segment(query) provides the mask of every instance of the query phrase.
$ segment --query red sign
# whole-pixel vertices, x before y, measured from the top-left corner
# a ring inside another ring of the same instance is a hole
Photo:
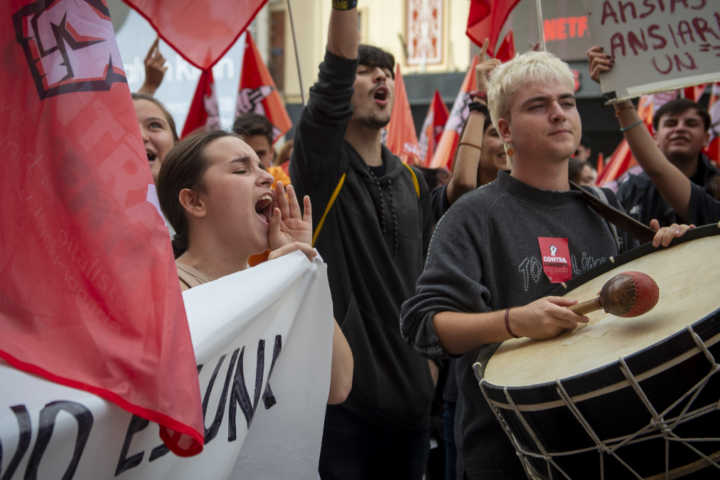
[[[568,242],[567,238],[538,237],[542,260],[543,270],[552,283],[560,283],[568,281],[572,279],[572,274]]]

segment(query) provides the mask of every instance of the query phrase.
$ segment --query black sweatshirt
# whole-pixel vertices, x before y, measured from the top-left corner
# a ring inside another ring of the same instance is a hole
[[[320,66],[318,82],[310,89],[310,100],[303,110],[297,128],[290,169],[292,183],[299,197],[310,195],[313,208],[313,228],[315,233],[340,180],[345,175],[344,182],[323,223],[314,245],[327,263],[334,314],[352,350],[355,366],[352,390],[347,400],[340,406],[375,424],[398,431],[417,432],[427,429],[434,389],[427,361],[401,338],[398,320],[402,303],[413,295],[416,281],[422,271],[432,230],[432,214],[428,189],[421,172],[409,169],[383,145],[382,154],[385,171],[376,183],[363,160],[343,138],[352,114],[351,98],[358,63],[326,52],[325,60]]]
[[[402,306],[401,329],[406,340],[428,358],[442,358],[452,356],[442,349],[432,321],[436,313],[445,312],[482,313],[525,305],[546,295],[558,285],[549,282],[543,271],[538,237],[559,237],[568,239],[573,277],[607,261],[610,257],[618,254],[617,247],[607,223],[588,206],[578,191],[558,192],[541,190],[522,183],[500,170],[497,180],[461,197],[448,211],[436,226],[425,268],[417,283],[416,295]],[[526,476],[512,445],[483,397],[470,365],[477,361],[481,349],[459,356],[457,370],[460,393],[456,410],[455,437],[458,453],[458,479],[466,472],[468,479],[499,480],[524,480]]]

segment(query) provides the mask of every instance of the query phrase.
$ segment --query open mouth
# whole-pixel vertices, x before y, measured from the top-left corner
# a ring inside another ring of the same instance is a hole
[[[387,87],[383,86],[379,86],[376,90],[373,96],[373,98],[376,102],[377,103],[381,105],[385,105],[387,104],[388,96],[388,92],[389,94]]]
[[[157,158],[157,154],[150,151],[146,151],[146,152],[148,159],[149,162],[154,162]]]
[[[265,223],[269,225],[271,220],[272,214],[272,209],[273,199],[272,195],[268,193],[263,195],[258,201],[255,206],[255,210],[259,218]]]

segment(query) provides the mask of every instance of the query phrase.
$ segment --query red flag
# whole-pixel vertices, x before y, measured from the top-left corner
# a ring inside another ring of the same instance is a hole
[[[514,37],[513,32],[514,31],[510,30],[505,37],[499,48],[495,57],[497,59],[504,63],[510,60],[515,57],[516,52],[514,42]]]
[[[196,363],[167,229],[151,200],[157,199],[127,82],[105,2],[6,0],[0,8],[7,28],[0,29],[0,41],[4,48],[4,68],[0,68],[0,111],[0,144],[6,160],[0,180],[3,210],[0,214],[0,356],[14,367],[67,386],[91,392],[133,413],[161,424],[161,439],[179,456],[194,455],[202,450],[204,430]]]
[[[246,41],[235,116],[236,118],[245,113],[252,112],[266,116],[274,126],[274,141],[289,131],[292,126],[291,121],[269,72],[263,61],[252,37],[249,32],[246,36]]]
[[[202,70],[207,70],[217,63],[247,28],[261,8],[266,4],[268,0],[123,0],[131,7],[143,16],[153,27],[161,38],[191,64]]]
[[[700,85],[689,87],[683,89],[683,97],[696,102],[699,101],[703,94],[707,85],[707,84]]]
[[[712,125],[710,130],[711,138],[708,147],[706,147],[705,152],[707,156],[716,162],[720,162],[720,82],[719,82],[712,85],[710,100],[709,99],[708,108],[711,118],[711,123]]]
[[[489,38],[488,54],[493,56],[499,35],[510,13],[520,0],[471,0],[470,10],[466,34],[476,45],[482,47],[485,38]]]
[[[596,169],[598,176],[603,172],[605,164],[604,163],[604,156],[602,152],[598,153],[597,165],[597,169]]]
[[[436,90],[422,126],[419,142],[420,154],[421,161],[424,166],[428,166],[433,156],[436,147],[440,139],[443,130],[449,116],[449,112],[438,90]]]
[[[476,81],[475,68],[478,62],[478,57],[474,56],[470,66],[467,72],[455,101],[451,112],[429,166],[432,168],[452,168],[452,163],[463,126],[469,114],[468,107],[471,101],[469,93],[475,89],[476,85]]]
[[[404,163],[415,164],[419,162],[420,156],[418,141],[411,110],[400,69],[400,64],[397,63],[395,79],[395,98],[390,121],[387,126],[387,136],[386,145],[389,150],[399,156]]]
[[[212,70],[207,70],[202,72],[183,128],[181,138],[185,137],[194,131],[204,126],[208,129],[220,126],[218,100]]]

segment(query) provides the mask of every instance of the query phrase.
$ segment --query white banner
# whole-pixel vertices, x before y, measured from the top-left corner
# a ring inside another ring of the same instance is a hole
[[[594,44],[602,47],[616,62],[612,71],[600,74],[600,84],[606,104],[643,95],[712,82],[720,80],[720,2],[716,0],[688,0],[678,1],[656,0],[632,0],[617,2],[598,0],[584,0],[590,33]]]
[[[184,296],[196,357],[204,408],[206,445],[201,455],[182,459],[169,452],[159,439],[159,428],[90,393],[65,387],[20,371],[0,361],[0,478],[7,479],[193,479],[316,479],[325,410],[329,391],[333,325],[333,315],[325,264],[317,258],[313,264],[298,252],[184,292]],[[83,348],[77,344],[67,348]]]

